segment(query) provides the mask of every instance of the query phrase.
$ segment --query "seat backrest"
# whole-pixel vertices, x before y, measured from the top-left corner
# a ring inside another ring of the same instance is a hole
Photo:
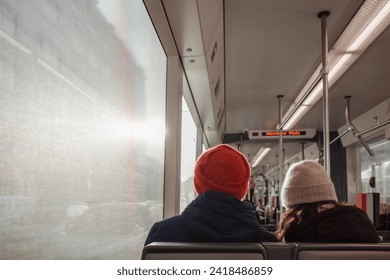
[[[293,254],[292,258],[296,260],[390,260],[390,243],[371,243],[373,244],[366,243],[362,244],[356,243],[297,243],[293,250]]]
[[[267,253],[263,246],[259,243],[193,243],[171,242],[154,242],[144,247],[141,259],[146,260],[260,260],[267,259]]]
[[[292,259],[293,251],[295,247],[295,243],[274,242],[261,242],[262,245],[265,249],[267,253],[267,256],[269,260],[290,260]]]

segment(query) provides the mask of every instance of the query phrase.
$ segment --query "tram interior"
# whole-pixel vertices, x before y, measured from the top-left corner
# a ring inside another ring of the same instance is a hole
[[[390,83],[386,77],[390,69],[390,63],[385,59],[390,38],[389,21],[389,3],[385,1],[298,1],[220,1],[162,1],[174,42],[181,59],[188,89],[184,91],[184,97],[190,111],[196,116],[195,123],[202,126],[204,133],[203,142],[206,147],[222,143],[230,144],[246,154],[252,166],[252,184],[247,199],[256,205],[260,199],[264,205],[270,205],[273,211],[279,211],[278,197],[279,183],[291,163],[305,159],[317,160],[323,163],[328,156],[330,162],[329,171],[334,182],[339,200],[358,205],[357,194],[380,193],[380,203],[388,204],[389,170],[388,154],[390,131],[389,125],[390,109],[389,89]],[[328,74],[328,109],[324,104],[322,79],[324,72]],[[278,135],[280,121],[283,125],[283,130],[294,135],[283,137],[281,149]],[[323,66],[323,54],[327,48],[327,67]],[[330,145],[326,148],[324,134],[328,134]],[[185,205],[194,197],[182,196]],[[375,187],[369,185],[372,177],[376,178]],[[327,47],[323,47],[324,35],[327,39]],[[326,124],[328,131],[324,133]]]
[[[328,166],[340,201],[357,204],[356,194],[380,193],[379,203],[390,204],[390,88],[388,51],[390,44],[390,1],[386,0],[244,0],[150,0],[22,1],[0,0],[0,259],[139,259],[150,227],[157,221],[180,213],[195,197],[192,174],[196,158],[203,150],[221,143],[232,145],[246,155],[252,166],[251,187],[247,198],[256,204],[260,199],[276,213],[279,208],[277,195],[283,174],[291,163],[304,158],[330,162]],[[292,134],[281,139],[277,136],[280,122]],[[324,110],[322,93],[328,88],[328,110]],[[329,52],[323,51],[323,39],[326,32]],[[385,227],[380,233],[386,241],[390,229]],[[328,76],[329,87],[324,86],[319,77]],[[322,67],[324,53],[328,54],[328,67]],[[369,185],[374,173],[376,184],[374,189]],[[330,14],[319,19],[318,14],[327,10]],[[327,148],[326,134],[330,142],[342,135]],[[272,135],[261,138],[262,132],[268,132]]]

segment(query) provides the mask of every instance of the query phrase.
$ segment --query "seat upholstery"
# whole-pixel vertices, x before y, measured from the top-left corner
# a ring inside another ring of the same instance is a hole
[[[260,260],[267,259],[267,253],[263,246],[259,243],[191,243],[169,242],[154,242],[144,247],[142,254],[142,259],[145,260]]]
[[[192,243],[170,242],[154,242],[144,247],[142,254],[142,260],[267,260],[265,259],[274,260],[390,260],[390,243],[290,243],[274,242],[252,243]]]
[[[291,260],[292,258],[293,248],[294,250],[295,245],[294,243],[276,242],[263,242],[261,243],[266,250],[268,259],[273,260]]]
[[[296,260],[390,260],[390,243],[377,243],[379,244],[371,243],[372,244],[364,243],[366,244],[358,243],[296,243],[293,252],[292,258]]]

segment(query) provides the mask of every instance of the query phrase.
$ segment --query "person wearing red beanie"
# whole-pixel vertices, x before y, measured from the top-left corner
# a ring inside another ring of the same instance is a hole
[[[275,235],[261,228],[254,209],[250,203],[242,201],[247,191],[250,177],[250,166],[245,156],[229,145],[222,144],[206,150],[197,160],[194,172],[194,186],[198,196],[184,210],[181,214],[156,223],[152,226],[144,245],[157,241],[164,242],[251,242],[276,241]]]
[[[240,152],[228,145],[221,144],[204,152],[196,162],[194,176],[194,183],[197,194],[201,194],[207,191],[212,191],[221,192],[232,196],[238,200],[241,200],[245,195],[247,191],[250,175],[250,169],[249,164],[245,157]]]

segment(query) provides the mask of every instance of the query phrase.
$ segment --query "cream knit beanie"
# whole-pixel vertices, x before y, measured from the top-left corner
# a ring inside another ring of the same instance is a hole
[[[281,192],[281,200],[283,207],[290,208],[295,205],[300,204],[324,201],[337,201],[337,198],[334,186],[329,176],[320,164],[311,160],[305,160],[291,165],[285,177]]]

